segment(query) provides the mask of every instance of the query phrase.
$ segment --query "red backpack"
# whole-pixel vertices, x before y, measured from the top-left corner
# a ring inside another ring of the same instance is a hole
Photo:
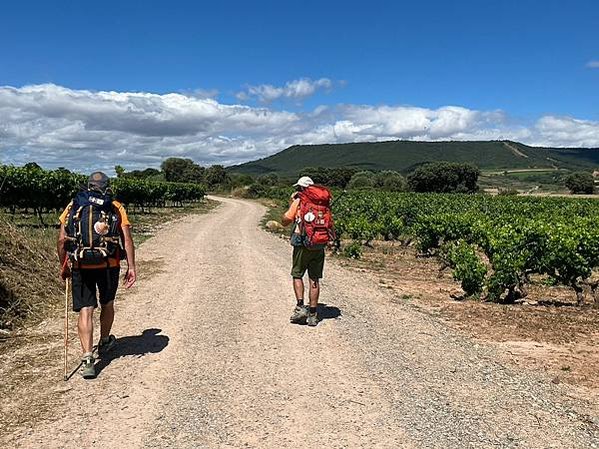
[[[326,246],[331,241],[335,240],[334,224],[331,209],[332,196],[330,190],[325,187],[317,185],[313,185],[308,187],[299,193],[300,203],[300,212],[301,226],[304,244],[308,248],[317,248]]]

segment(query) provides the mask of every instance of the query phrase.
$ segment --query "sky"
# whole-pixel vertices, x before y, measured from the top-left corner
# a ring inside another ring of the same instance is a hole
[[[0,17],[0,163],[19,164],[34,161],[51,168],[62,166],[78,170],[111,169],[118,163],[128,169],[156,167],[168,156],[189,157],[204,165],[219,164],[230,165],[267,156],[292,145],[387,140],[475,140],[510,139],[533,145],[568,147],[599,147],[599,4],[596,0],[504,0],[498,3],[467,0],[415,2],[411,1],[230,1],[208,2],[186,1],[23,1],[4,3]]]

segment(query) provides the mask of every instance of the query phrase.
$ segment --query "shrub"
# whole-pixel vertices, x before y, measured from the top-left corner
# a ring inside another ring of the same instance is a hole
[[[230,184],[232,189],[236,189],[234,188],[248,186],[254,182],[254,178],[250,175],[248,174],[232,173],[230,176]]]
[[[246,198],[257,198],[265,196],[267,189],[261,184],[255,182],[255,183],[252,184],[248,186],[246,190],[247,194]]]
[[[354,174],[349,182],[348,187],[351,189],[370,188],[374,187],[375,183],[375,176],[373,172],[367,171],[361,171]]]
[[[271,186],[276,186],[279,182],[279,176],[275,173],[268,173],[270,174],[263,175],[258,177],[256,181],[258,183],[264,186],[273,187]]]
[[[358,259],[361,257],[362,253],[362,247],[360,243],[356,242],[353,242],[348,245],[344,247],[342,253],[345,257],[349,258]]]
[[[408,184],[411,190],[416,192],[459,193],[473,193],[479,190],[477,183],[480,172],[478,168],[470,164],[455,163],[447,162],[436,162],[423,165],[419,167],[408,176]]]
[[[449,264],[453,269],[453,278],[461,282],[461,286],[465,293],[469,296],[477,295],[481,293],[485,282],[485,277],[487,273],[487,268],[476,253],[475,249],[472,245],[462,241],[458,241],[448,245],[445,256]]]
[[[407,190],[407,182],[403,176],[399,172],[388,170],[376,173],[374,177],[374,183],[375,187],[385,191],[398,192]]]
[[[565,186],[569,189],[572,194],[592,194],[594,191],[594,176],[590,173],[580,171],[582,172],[576,172],[569,175],[565,178]]]

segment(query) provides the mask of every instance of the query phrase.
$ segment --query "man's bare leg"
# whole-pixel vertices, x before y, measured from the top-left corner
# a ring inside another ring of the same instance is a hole
[[[294,278],[293,281],[293,285],[296,298],[298,304],[303,304],[304,298],[304,283],[302,278]]]
[[[94,307],[84,307],[79,311],[78,324],[78,332],[83,352],[86,354],[88,353],[92,353],[93,343],[93,317]]]
[[[304,283],[302,278],[293,278],[293,284],[294,290],[297,302],[290,320],[292,323],[301,324],[305,323],[308,315],[308,311],[304,304]]]
[[[319,298],[320,288],[319,279],[309,279],[309,301],[310,303],[309,308],[309,312],[308,316],[307,321],[308,326],[315,326],[318,324],[317,309]]]
[[[101,338],[105,338],[109,337],[112,326],[113,325],[115,312],[114,311],[114,301],[109,302],[109,303],[102,305],[101,309],[100,318],[100,331]]]
[[[309,297],[310,301],[310,309],[318,307],[320,288],[319,280],[317,279],[310,279]]]
[[[93,343],[93,317],[94,307],[83,307],[79,313],[78,324],[78,332],[84,354],[83,355],[81,373],[84,379],[96,378],[96,374],[94,364],[94,359],[92,355]]]

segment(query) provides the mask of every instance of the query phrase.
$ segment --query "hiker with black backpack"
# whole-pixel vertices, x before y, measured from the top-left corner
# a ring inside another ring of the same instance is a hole
[[[93,353],[93,313],[98,304],[98,295],[101,307],[100,320],[100,340],[97,347],[99,357],[103,356],[116,345],[116,337],[110,333],[114,319],[114,301],[119,283],[120,261],[126,259],[128,265],[124,280],[126,289],[132,287],[136,283],[135,251],[130,229],[131,225],[124,207],[121,203],[113,199],[107,175],[101,172],[95,172],[90,175],[87,185],[83,187],[60,216],[60,228],[57,248],[62,269],[60,275],[63,280],[72,279],[72,290],[73,310],[79,313],[78,322],[78,332],[83,352],[81,374],[85,379],[95,378],[95,359]]]
[[[290,319],[292,323],[314,326],[318,324],[317,308],[320,294],[320,280],[323,276],[326,246],[335,239],[334,226],[331,210],[332,195],[328,188],[316,185],[310,177],[305,176],[300,178],[294,186],[297,190],[291,197],[289,208],[282,218],[283,225],[292,224],[291,243],[293,247],[293,262],[291,274],[293,278],[293,284],[295,295],[297,301]],[[309,306],[304,305],[304,283],[303,278],[307,270],[309,278]]]

